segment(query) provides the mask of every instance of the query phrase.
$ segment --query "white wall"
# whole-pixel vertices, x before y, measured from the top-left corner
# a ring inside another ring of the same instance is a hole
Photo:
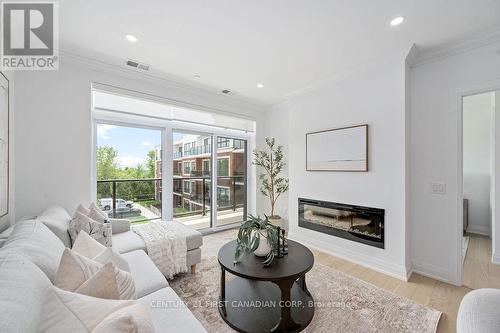
[[[14,178],[16,219],[37,214],[50,204],[60,204],[72,213],[79,203],[89,202],[92,196],[91,171],[91,83],[96,82],[133,90],[162,97],[255,117],[257,121],[257,135],[262,129],[260,108],[219,95],[174,85],[162,80],[145,76],[98,63],[93,63],[62,57],[59,71],[27,71],[16,73],[16,83],[15,100],[16,104],[15,131],[15,155],[16,173]]]
[[[5,71],[1,73],[9,80],[9,210],[8,214],[0,218],[0,232],[9,227],[14,219],[15,215],[13,211],[14,209],[13,198],[14,200],[14,188],[13,184],[14,174],[15,169],[14,166],[14,130],[13,126],[14,120],[14,107],[15,103],[14,98],[15,72],[11,71]]]
[[[303,242],[308,245],[403,279],[407,278],[406,261],[406,241],[405,220],[406,194],[405,173],[406,167],[405,144],[405,74],[404,57],[384,65],[350,74],[335,80],[293,95],[267,115],[265,121],[271,130],[265,132],[286,138],[287,145],[290,183],[287,217],[290,225],[290,237]],[[379,249],[333,236],[298,227],[298,201],[299,197],[381,208],[385,209],[385,225],[386,249]],[[312,131],[334,128],[356,124],[369,124],[369,155],[370,171],[366,173],[332,172],[305,172],[305,134]]]
[[[491,206],[490,204],[491,162],[492,118],[492,113],[494,110],[494,92],[479,94],[464,97],[463,102],[463,194],[465,199],[468,199],[469,205],[469,221],[468,232],[483,234],[489,236],[491,233]]]
[[[412,262],[414,270],[442,280],[460,284],[461,262],[459,238],[462,218],[460,193],[462,180],[461,163],[461,143],[459,139],[461,131],[461,95],[476,92],[494,90],[500,88],[500,42],[486,46],[470,48],[465,52],[438,58],[413,66],[411,74],[411,225]],[[446,194],[432,194],[430,185],[434,182],[446,184]]]
[[[289,137],[289,112],[287,103],[283,102],[274,106],[266,111],[264,125],[264,138],[268,137],[270,138],[275,137],[277,144],[282,145],[283,147],[284,158],[287,164],[285,167],[281,176],[286,178],[289,176],[288,172],[290,160],[289,159],[289,147],[288,143]],[[276,213],[282,217],[284,221],[284,226],[287,227],[289,219],[288,216],[288,192],[279,197],[275,207]],[[263,215],[263,214],[270,215],[270,206],[268,198],[259,194],[260,204],[258,207],[258,214]],[[262,173],[261,169],[257,168],[257,174]],[[258,179],[257,186],[260,188],[261,183]],[[267,149],[265,145],[260,147],[261,148]]]

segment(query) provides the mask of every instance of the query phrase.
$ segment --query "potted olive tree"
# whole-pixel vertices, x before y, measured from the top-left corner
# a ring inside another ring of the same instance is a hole
[[[271,224],[283,228],[283,223],[282,219],[275,211],[277,199],[289,189],[289,179],[280,176],[281,173],[286,164],[283,160],[283,147],[280,145],[276,145],[275,138],[265,138],[268,150],[254,150],[253,155],[254,155],[253,164],[263,169],[263,172],[258,176],[262,183],[260,189],[261,193],[269,199],[271,212],[270,210],[269,220]]]

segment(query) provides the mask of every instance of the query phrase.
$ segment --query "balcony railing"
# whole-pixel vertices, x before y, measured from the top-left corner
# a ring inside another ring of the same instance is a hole
[[[152,220],[161,219],[161,197],[162,191],[161,182],[161,178],[150,178],[148,179],[123,179],[101,180],[97,180],[97,197],[100,207],[107,212],[110,218],[127,218],[133,223],[142,223]]]
[[[177,151],[173,153],[173,159],[179,159],[183,157],[200,155],[207,154],[211,154],[211,145],[204,145],[200,146],[196,146],[182,151]],[[232,148],[237,149],[245,149],[245,140],[229,139],[228,140],[224,140],[217,143],[217,148],[222,149]]]
[[[107,212],[110,218],[127,218],[133,223],[142,223],[162,218],[162,183],[161,178],[151,178],[149,179],[113,179],[97,181],[97,197],[99,206]],[[173,217],[183,223],[198,228],[206,227],[208,224],[212,201],[211,187],[212,183],[208,173],[201,172],[202,176],[180,177],[173,178]],[[217,220],[218,225],[242,221],[245,209],[246,196],[245,177],[239,175],[235,176],[223,176],[217,177],[218,187],[222,189],[217,191],[217,213],[225,215]],[[185,181],[189,181],[190,185],[183,186]]]
[[[210,177],[174,177],[174,218],[197,215],[205,216],[210,211],[211,183]],[[225,189],[229,188],[230,195],[220,195],[217,199],[217,211],[231,210],[235,211],[239,208],[245,207],[245,195],[244,176],[219,176],[217,179],[218,186]],[[184,204],[185,198],[190,204],[201,207],[198,209],[185,209]],[[183,182],[188,180],[191,184],[189,193],[184,192]],[[175,212],[175,207],[184,209],[183,211]],[[177,205],[175,201],[177,199]]]

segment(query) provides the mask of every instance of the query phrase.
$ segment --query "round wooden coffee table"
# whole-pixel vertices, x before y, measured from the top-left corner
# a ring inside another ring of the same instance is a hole
[[[257,257],[252,253],[243,253],[238,264],[233,264],[236,245],[236,241],[232,241],[226,244],[219,250],[218,259],[221,269],[219,311],[224,321],[234,329],[240,332],[299,332],[308,326],[314,316],[314,301],[306,286],[305,274],[314,266],[314,256],[308,248],[296,242],[288,240],[288,254],[281,258],[275,258],[272,264],[268,267],[263,267],[262,261],[266,258]],[[236,276],[226,283],[225,273],[227,271]]]

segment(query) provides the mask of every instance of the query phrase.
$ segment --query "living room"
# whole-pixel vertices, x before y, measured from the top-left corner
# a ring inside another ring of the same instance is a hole
[[[496,180],[498,97],[500,89],[500,1],[492,0],[442,2],[428,1],[381,1],[247,2],[155,1],[147,4],[131,1],[2,1],[0,169],[0,274],[1,332],[117,331],[262,332],[496,332],[500,330],[500,230],[496,225],[500,202],[495,195],[500,183]],[[466,180],[468,145],[465,131],[474,114],[466,114],[468,97],[489,93],[491,104],[485,112],[490,114],[489,159],[488,198],[480,208],[471,197]],[[473,228],[477,210],[489,216],[487,233]],[[469,199],[469,213],[464,210],[463,199]],[[465,246],[464,235],[474,241]]]

